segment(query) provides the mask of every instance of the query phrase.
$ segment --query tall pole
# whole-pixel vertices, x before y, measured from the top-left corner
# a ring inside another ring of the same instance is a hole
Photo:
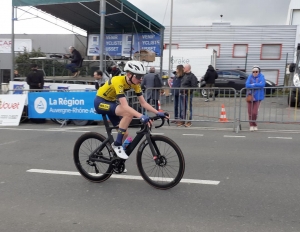
[[[163,61],[163,56],[164,40],[164,30],[162,27],[160,30],[160,76],[162,77]]]
[[[171,56],[172,40],[172,29],[173,13],[173,0],[171,0],[171,7],[170,22],[170,29],[169,44],[169,64],[168,73],[170,79],[171,76]]]
[[[105,54],[104,47],[104,39],[105,39],[104,35],[105,23],[106,5],[106,0],[100,0],[100,18],[101,16],[100,25],[100,70],[103,71],[103,55]]]
[[[15,41],[14,43],[15,38],[14,31],[14,23],[15,19],[14,12],[15,8],[16,7],[12,6],[12,26],[11,43],[11,53],[12,61],[10,80],[13,81],[14,79],[14,70],[15,58],[14,47]]]

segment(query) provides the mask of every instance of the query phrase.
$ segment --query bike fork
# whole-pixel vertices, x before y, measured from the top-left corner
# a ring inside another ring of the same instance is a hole
[[[153,143],[151,138],[151,134],[146,134],[146,136],[148,143],[150,147],[151,153],[152,151],[153,158],[157,164],[161,161],[160,160],[161,155],[156,143],[155,142]]]

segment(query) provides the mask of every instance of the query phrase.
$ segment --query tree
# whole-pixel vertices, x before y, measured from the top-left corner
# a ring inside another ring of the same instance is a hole
[[[15,62],[17,67],[16,68],[21,76],[27,76],[27,75],[31,70],[31,64],[37,64],[39,68],[42,68],[42,62],[44,62],[44,69],[46,76],[54,75],[53,74],[54,69],[56,74],[57,73],[62,73],[63,68],[64,68],[62,64],[59,62],[54,61],[56,60],[43,60],[45,61],[37,60],[32,60],[29,58],[38,57],[46,57],[46,54],[41,51],[41,48],[38,48],[38,50],[32,49],[32,52],[28,52],[27,53],[26,48],[23,53],[18,52]]]

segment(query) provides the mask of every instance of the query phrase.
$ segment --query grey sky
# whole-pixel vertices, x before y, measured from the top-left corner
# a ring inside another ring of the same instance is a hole
[[[223,22],[231,22],[232,25],[279,25],[286,24],[288,9],[290,0],[213,0],[173,0],[173,25],[211,25],[212,22],[220,22],[221,20],[220,15],[223,14]],[[171,0],[127,0],[130,2],[160,23],[166,26],[170,24],[170,12]]]
[[[220,22],[220,15],[223,14],[223,22],[231,22],[232,25],[281,25],[286,24],[288,9],[290,0],[173,0],[174,4],[173,17],[173,25],[210,25],[214,22]],[[170,10],[171,0],[128,0],[158,22],[166,26],[170,25]],[[20,20],[15,23],[15,33],[18,34],[23,33],[34,34],[38,33],[43,34],[60,34],[71,33],[71,32],[54,25],[46,22],[40,19],[31,19],[29,20]],[[11,0],[1,0],[0,15],[0,20],[1,24],[0,29],[0,34],[11,33]],[[21,15],[25,18],[32,18],[32,15],[25,15],[21,12],[19,16]]]

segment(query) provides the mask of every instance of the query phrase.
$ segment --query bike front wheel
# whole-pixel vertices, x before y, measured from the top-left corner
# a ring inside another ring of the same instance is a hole
[[[100,161],[105,159],[108,161],[112,159],[110,152],[111,149],[108,143],[100,150],[96,149],[101,145],[106,138],[100,134],[93,132],[88,132],[79,137],[75,144],[73,151],[73,157],[76,167],[80,174],[88,180],[92,182],[102,182],[108,179],[112,175],[113,169],[112,165]],[[99,161],[91,161],[89,157],[99,160]]]
[[[144,140],[141,144],[138,149],[137,156],[137,166],[140,173],[143,178],[147,183],[156,188],[164,190],[171,188],[177,185],[183,177],[185,169],[185,162],[184,157],[181,150],[175,142],[169,138],[164,136],[158,135],[150,136],[155,149],[158,149],[160,152],[159,162],[156,163],[153,159],[153,156],[149,145],[147,140]]]

